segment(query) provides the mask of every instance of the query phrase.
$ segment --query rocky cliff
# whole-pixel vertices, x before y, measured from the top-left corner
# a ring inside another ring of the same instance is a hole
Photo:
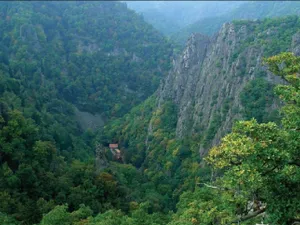
[[[173,62],[173,68],[165,79],[161,84],[157,94],[157,103],[159,108],[164,102],[171,100],[178,106],[178,113],[176,131],[176,137],[181,138],[198,133],[201,136],[202,142],[200,146],[200,155],[205,154],[210,146],[217,144],[223,135],[229,132],[235,120],[244,118],[244,107],[241,101],[241,94],[251,80],[259,79],[263,79],[270,83],[278,83],[280,80],[266,71],[262,64],[263,57],[277,53],[275,49],[269,50],[275,39],[286,38],[288,45],[282,46],[285,51],[293,49],[295,53],[299,53],[299,34],[295,33],[288,37],[280,36],[278,26],[271,26],[264,30],[262,28],[263,22],[250,22],[248,23],[228,23],[224,24],[218,34],[211,39],[199,34],[194,34],[190,37],[182,56]],[[265,105],[265,113],[270,113],[277,105],[276,101],[272,98]],[[281,27],[288,23],[283,20]]]
[[[154,95],[142,104],[135,108],[121,120],[115,121],[104,129],[106,141],[116,141],[126,149],[127,161],[138,167],[143,167],[153,174],[148,176],[158,176],[156,172],[165,170],[164,176],[168,174],[183,174],[187,172],[179,172],[178,168],[186,168],[192,165],[197,166],[210,147],[218,143],[223,136],[230,131],[232,126],[236,120],[256,118],[258,122],[278,121],[279,117],[278,108],[279,101],[275,96],[273,92],[274,85],[283,81],[269,73],[267,69],[263,64],[263,58],[272,56],[285,51],[294,51],[297,55],[299,51],[299,33],[300,23],[298,17],[286,17],[288,18],[269,19],[258,21],[238,21],[224,24],[217,35],[211,38],[198,34],[193,34],[187,43],[186,47],[180,56],[172,62],[172,68],[167,75]],[[190,174],[195,170],[191,167]]]

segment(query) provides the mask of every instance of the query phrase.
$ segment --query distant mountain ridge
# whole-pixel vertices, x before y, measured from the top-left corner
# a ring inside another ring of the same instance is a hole
[[[143,15],[145,21],[151,24],[157,29],[161,32],[168,36],[193,23],[202,18],[206,18],[215,15],[221,16],[229,12],[245,2],[234,1],[226,2],[218,1],[220,2],[208,1],[155,1],[130,1],[126,2],[128,7]]]
[[[212,16],[204,18],[182,29],[170,37],[178,43],[184,44],[187,40],[191,33],[196,32],[201,33],[207,35],[212,35],[216,33],[221,27],[223,23],[228,22],[235,20],[245,19],[247,20],[252,19],[256,19],[277,17],[289,15],[300,15],[300,2],[292,1],[253,1],[249,2],[246,2],[232,10],[221,16]]]

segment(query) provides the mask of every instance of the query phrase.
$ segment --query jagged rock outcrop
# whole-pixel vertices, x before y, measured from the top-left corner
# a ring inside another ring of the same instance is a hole
[[[172,100],[178,107],[178,114],[176,130],[176,136],[180,138],[197,133],[202,136],[202,143],[199,150],[201,155],[206,154],[210,146],[217,144],[224,135],[231,130],[232,125],[236,119],[241,119],[243,118],[240,112],[243,107],[240,100],[240,95],[245,86],[249,81],[259,77],[264,77],[268,82],[275,83],[281,82],[279,78],[272,75],[266,71],[262,64],[262,59],[266,50],[266,44],[259,44],[260,37],[263,36],[267,43],[278,30],[270,28],[260,33],[253,37],[253,27],[245,25],[236,25],[233,23],[226,23],[222,27],[219,33],[211,39],[199,34],[192,34],[183,53],[177,60],[173,62],[173,68],[165,79],[161,84],[157,94],[158,108],[167,100]],[[293,50],[299,55],[299,34],[295,34],[288,50]],[[271,108],[276,108],[276,103],[272,104]],[[252,38],[250,43],[249,37]]]
[[[295,55],[299,56],[300,54],[300,33],[296,33],[293,37],[292,41],[292,45],[291,48]]]

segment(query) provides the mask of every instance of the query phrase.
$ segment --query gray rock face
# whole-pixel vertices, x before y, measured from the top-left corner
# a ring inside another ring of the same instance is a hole
[[[191,114],[189,112],[192,110],[194,102],[194,94],[196,90],[196,85],[199,78],[199,73],[205,58],[206,54],[210,41],[208,37],[197,34],[193,34],[189,40],[187,46],[182,55],[176,62],[173,62],[174,69],[170,72],[165,81],[161,83],[158,93],[158,103],[159,107],[166,100],[172,99],[176,104],[180,105],[180,110],[179,114],[177,130],[176,132],[179,137],[181,137],[188,133],[187,127],[183,124],[190,119]]]
[[[244,48],[241,47],[242,42],[248,38],[249,29],[245,25],[237,27],[233,24],[227,23],[222,28],[218,34],[212,39],[198,34],[193,34],[190,38],[182,55],[177,60],[173,62],[173,68],[165,79],[161,84],[157,94],[158,108],[166,101],[171,99],[179,108],[176,131],[177,138],[181,138],[196,133],[200,135],[205,136],[210,126],[218,120],[218,126],[209,142],[206,146],[199,146],[200,155],[206,154],[210,146],[217,144],[224,135],[230,131],[234,120],[242,118],[240,111],[242,107],[240,100],[240,93],[248,82],[263,73],[268,81],[275,83],[282,82],[278,78],[268,73],[262,65],[262,61],[264,50],[262,45],[250,45]],[[296,34],[293,39],[291,49],[298,53],[299,51],[300,35]],[[229,105],[226,110],[224,107],[225,103]]]
[[[299,56],[300,54],[300,33],[296,33],[293,37],[292,42],[292,49],[295,55]]]

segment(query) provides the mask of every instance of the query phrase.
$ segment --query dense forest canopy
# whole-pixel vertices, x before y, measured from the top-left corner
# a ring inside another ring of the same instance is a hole
[[[19,2],[1,2],[0,6],[1,14],[1,47],[2,67],[4,71],[12,74],[15,79],[26,79],[26,82],[39,92],[43,92],[38,89],[45,89],[47,93],[54,90],[57,96],[75,105],[80,109],[94,113],[104,113],[104,115],[118,117],[124,114],[133,106],[145,99],[157,89],[160,79],[169,68],[170,57],[172,56],[172,48],[162,35],[143,21],[141,17],[132,11],[127,9],[125,3],[113,2]]]
[[[237,47],[228,56],[228,64],[237,65],[233,78],[239,81],[250,74],[245,70],[247,49],[259,49],[264,60],[264,71],[260,70],[246,83],[238,97],[241,102],[241,108],[237,110],[243,119],[237,121],[230,132],[204,156],[199,154],[199,144],[209,144],[231,106],[230,99],[223,102],[221,115],[216,114],[203,136],[201,127],[181,138],[176,135],[177,120],[180,112],[175,101],[168,99],[158,106],[158,86],[171,67],[174,45],[132,10],[127,9],[126,4],[119,2],[0,2],[0,220],[0,224],[7,225],[120,225],[196,225],[255,224],[262,220],[266,223],[282,225],[296,224],[300,219],[300,168],[299,136],[300,116],[300,58],[292,53],[280,53],[289,50],[292,43],[296,52],[300,25],[298,16],[257,21],[234,21],[231,26],[240,31],[246,27],[249,32],[248,38],[227,45],[226,40],[221,40],[226,48],[231,44]],[[105,120],[104,128],[83,129],[81,120],[87,115],[91,118]],[[118,143],[120,157],[116,157],[115,149],[109,149],[109,143]],[[267,74],[280,78],[280,85],[269,82]],[[174,76],[182,76],[175,70],[180,66],[186,66],[184,61],[179,65],[173,60]],[[215,65],[221,72],[212,76],[225,76],[219,61]],[[216,98],[211,96],[215,102],[208,107],[215,107]],[[192,57],[184,53],[183,58]],[[275,110],[275,115],[268,115]],[[280,114],[276,113],[280,106]]]
[[[128,204],[124,193],[128,193],[128,188],[118,183],[113,171],[95,174],[94,155],[95,155],[94,134],[90,129],[83,131],[78,122],[83,119],[78,112],[87,112],[100,115],[104,121],[121,116],[134,106],[153,93],[163,75],[169,68],[173,49],[163,36],[150,25],[144,22],[140,16],[128,9],[124,3],[114,2],[0,2],[0,40],[0,134],[0,163],[1,167],[0,178],[0,212],[11,216],[25,224],[31,224],[39,222],[43,214],[52,209],[55,205],[68,204],[69,210],[77,210],[83,203],[96,213],[116,207],[128,210]]]
[[[237,122],[230,134],[223,138],[221,145],[214,147],[206,159],[208,163],[212,165],[217,175],[210,181],[198,180],[195,186],[181,195],[177,207],[177,212],[156,212],[154,202],[149,201],[152,195],[160,196],[154,192],[147,196],[147,201],[140,203],[131,200],[125,212],[117,209],[108,209],[109,205],[99,205],[99,198],[109,196],[105,201],[112,201],[114,207],[118,208],[122,195],[115,196],[115,201],[111,197],[126,190],[118,190],[121,181],[128,185],[135,183],[131,190],[140,194],[144,187],[148,193],[151,189],[151,183],[145,182],[137,170],[129,165],[113,164],[111,169],[114,168],[118,181],[114,180],[113,176],[104,171],[94,178],[92,168],[75,160],[70,168],[65,168],[60,164],[59,168],[71,172],[60,176],[60,188],[66,191],[68,187],[75,192],[68,197],[69,205],[63,205],[65,195],[60,195],[61,205],[56,205],[59,199],[47,201],[47,192],[57,190],[57,186],[49,187],[49,183],[42,186],[41,179],[45,178],[43,171],[51,170],[51,163],[58,165],[61,160],[55,156],[55,147],[46,142],[30,140],[33,145],[32,149],[24,149],[25,153],[30,154],[29,165],[24,162],[16,175],[9,164],[14,161],[4,163],[1,168],[1,188],[8,188],[1,195],[1,209],[0,220],[2,224],[17,224],[20,219],[26,224],[31,224],[36,218],[37,212],[46,213],[40,223],[45,225],[64,224],[93,224],[97,225],[132,224],[188,224],[230,224],[235,223],[246,224],[258,222],[261,218],[256,216],[265,214],[263,221],[272,224],[293,224],[299,220],[299,186],[300,182],[299,157],[300,153],[299,118],[300,109],[299,100],[299,92],[300,82],[299,73],[300,58],[290,53],[284,53],[266,60],[270,71],[287,81],[287,85],[280,85],[275,88],[276,94],[286,103],[282,110],[283,116],[280,127],[272,122],[259,124],[256,120]],[[4,154],[9,154],[20,158],[13,148],[17,144],[30,137],[34,131],[34,127],[16,113],[12,113],[10,121],[2,127],[1,136],[1,147],[5,150]],[[37,190],[42,191],[43,198],[36,199],[36,204],[28,203],[25,208],[20,208],[20,214],[11,214],[19,199],[9,197],[11,193],[16,193],[19,184],[31,191],[36,190],[32,194],[38,194]],[[22,125],[26,132],[18,132],[11,142],[5,140],[14,127],[20,129]],[[94,217],[93,213],[97,205],[105,212]],[[36,175],[28,180],[29,171],[37,171]],[[92,190],[99,190],[99,197],[92,196]],[[73,208],[76,201],[82,203],[78,206]],[[52,176],[48,171],[47,182]],[[38,185],[34,183],[34,179],[39,180]],[[128,192],[126,198],[131,198]],[[5,124],[4,118],[1,124]]]

